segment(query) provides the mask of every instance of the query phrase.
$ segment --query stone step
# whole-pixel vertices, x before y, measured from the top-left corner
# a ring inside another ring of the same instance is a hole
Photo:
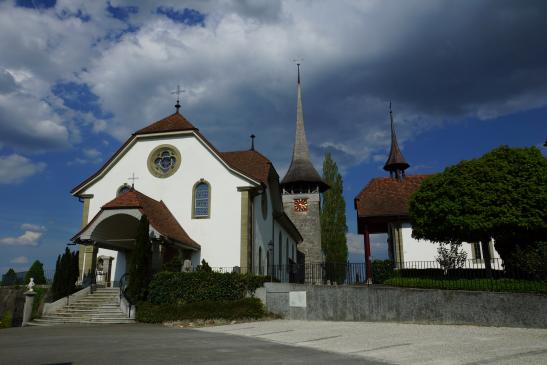
[[[118,308],[120,305],[120,303],[113,303],[107,302],[109,303],[74,303],[67,305],[66,305],[62,308],[80,308],[87,307],[85,308],[92,307],[90,308],[102,307],[106,307],[104,308],[110,307],[114,307]]]
[[[74,304],[80,304],[78,305],[84,304],[88,304],[92,305],[97,304],[119,304],[119,301],[117,300],[80,300],[82,301],[72,302],[74,303],[69,303],[69,305]]]
[[[100,288],[93,293],[80,298],[55,312],[51,313],[33,321],[28,324],[38,326],[61,325],[91,324],[122,323],[135,323],[135,319],[129,319],[126,314],[120,310],[119,288]]]
[[[83,315],[91,313],[124,313],[118,308],[110,308],[112,309],[104,310],[96,310],[90,309],[92,310],[60,310],[50,314],[51,315],[57,314],[61,315],[66,314],[83,314]]]
[[[83,312],[81,313],[88,312],[113,312],[120,311],[120,308],[117,306],[111,306],[113,307],[87,308],[63,308],[56,312],[56,313],[67,312]]]
[[[129,324],[136,323],[135,320],[126,318],[124,319],[120,319],[100,320],[102,321],[94,320],[70,321],[44,321],[37,319],[29,323],[29,325],[38,326],[46,326],[67,325],[90,324]]]
[[[49,316],[41,318],[36,320],[40,322],[46,321],[53,322],[71,322],[76,323],[84,321],[99,321],[97,322],[116,320],[121,320],[130,319],[124,314],[114,316],[83,316],[65,317]]]

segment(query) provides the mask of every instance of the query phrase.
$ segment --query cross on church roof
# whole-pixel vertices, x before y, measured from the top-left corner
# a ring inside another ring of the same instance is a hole
[[[181,106],[180,103],[180,94],[185,92],[187,90],[181,90],[180,85],[181,84],[177,84],[177,88],[176,90],[171,92],[171,94],[175,94],[177,95],[177,99],[175,107],[176,108],[176,112],[178,113]]]
[[[132,189],[134,189],[134,184],[135,180],[139,179],[138,178],[137,176],[136,178],[134,173],[132,173],[132,176],[128,178],[128,180],[132,180]]]

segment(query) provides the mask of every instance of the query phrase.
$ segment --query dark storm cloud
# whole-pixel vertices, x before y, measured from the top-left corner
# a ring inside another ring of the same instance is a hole
[[[386,100],[391,98],[423,113],[451,116],[477,112],[481,105],[502,103],[520,96],[524,97],[538,95],[547,96],[547,1],[445,1],[416,17],[410,17],[411,24],[391,24],[396,30],[398,26],[404,34],[398,43],[378,56],[365,61],[359,60],[344,68],[348,70],[342,84],[332,81],[341,79],[339,75],[332,75],[323,82],[340,86],[339,93],[346,92],[353,94],[363,93]],[[377,14],[389,23],[390,14]]]

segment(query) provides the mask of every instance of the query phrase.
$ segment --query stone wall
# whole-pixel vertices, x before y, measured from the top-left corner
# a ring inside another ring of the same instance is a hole
[[[298,284],[266,283],[264,299],[268,310],[289,319],[348,321],[390,321],[415,323],[460,324],[495,326],[547,328],[547,294],[498,293],[469,291],[402,288],[378,286],[365,287],[339,286],[315,286]]]
[[[9,286],[5,287],[0,287],[0,319],[7,313],[11,313],[13,319],[12,326],[20,326],[22,321],[24,304],[25,300],[24,292],[29,289],[22,286]]]

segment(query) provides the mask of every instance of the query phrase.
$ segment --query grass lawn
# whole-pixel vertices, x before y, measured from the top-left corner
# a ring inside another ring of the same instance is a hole
[[[520,292],[543,293],[547,293],[547,283],[540,281],[534,281],[511,279],[454,279],[432,278],[421,278],[397,277],[388,279],[382,284],[393,286],[438,289],[465,290],[489,291],[504,292]]]

